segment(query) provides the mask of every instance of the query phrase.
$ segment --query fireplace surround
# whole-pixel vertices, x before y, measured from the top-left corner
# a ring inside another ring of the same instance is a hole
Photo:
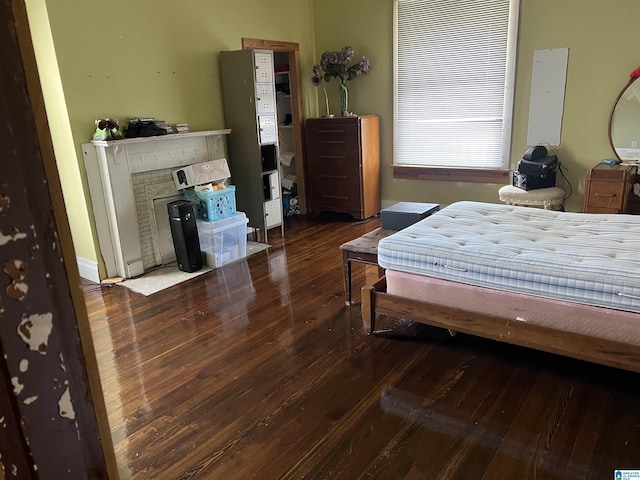
[[[226,147],[225,136],[230,133],[230,129],[161,136],[105,141],[93,141],[82,145],[85,164],[100,252],[105,265],[107,277],[121,276],[128,279],[142,274],[149,268],[164,263],[173,258],[165,204],[182,196],[173,183],[171,171],[187,165],[205,162],[226,157]]]

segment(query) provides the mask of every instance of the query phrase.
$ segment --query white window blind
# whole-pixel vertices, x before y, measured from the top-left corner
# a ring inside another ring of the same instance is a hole
[[[395,163],[399,165],[480,168],[508,168],[508,160],[511,130],[511,115],[513,100],[513,74],[517,17],[517,0],[396,0],[394,123],[395,139]]]

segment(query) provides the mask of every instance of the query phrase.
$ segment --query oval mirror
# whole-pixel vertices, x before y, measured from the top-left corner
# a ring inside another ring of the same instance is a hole
[[[640,82],[636,82],[638,76],[633,76],[637,68],[632,74],[632,77],[617,97],[611,112],[609,120],[609,138],[610,144],[617,158],[622,161],[640,161]]]

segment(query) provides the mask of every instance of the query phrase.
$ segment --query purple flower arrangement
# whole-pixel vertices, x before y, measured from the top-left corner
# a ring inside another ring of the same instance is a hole
[[[363,55],[360,61],[349,66],[349,62],[353,59],[354,52],[353,48],[349,46],[345,46],[339,51],[327,51],[322,54],[320,64],[314,65],[312,81],[315,85],[319,85],[322,79],[328,83],[332,78],[337,78],[340,82],[345,83],[360,75],[369,73],[371,69],[371,65],[369,59]]]
[[[353,58],[354,52],[353,48],[349,46],[345,46],[339,51],[327,51],[322,54],[320,63],[313,66],[313,70],[312,83],[316,86],[322,85],[325,92],[325,101],[327,109],[327,114],[329,114],[327,94],[322,83],[323,80],[329,82],[333,77],[339,80],[342,91],[342,97],[343,115],[346,111],[348,97],[347,82],[361,75],[369,73],[371,69],[371,64],[368,58],[364,56],[356,63],[349,65]]]

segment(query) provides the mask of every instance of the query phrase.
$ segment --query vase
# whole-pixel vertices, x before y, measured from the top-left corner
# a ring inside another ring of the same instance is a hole
[[[340,82],[340,101],[341,107],[340,114],[343,116],[350,116],[348,109],[348,88],[345,82]]]
[[[323,84],[322,87],[324,94],[326,111],[326,115],[323,116],[326,118],[330,118],[334,117],[334,115],[330,113],[329,106],[329,104],[327,92]]]

